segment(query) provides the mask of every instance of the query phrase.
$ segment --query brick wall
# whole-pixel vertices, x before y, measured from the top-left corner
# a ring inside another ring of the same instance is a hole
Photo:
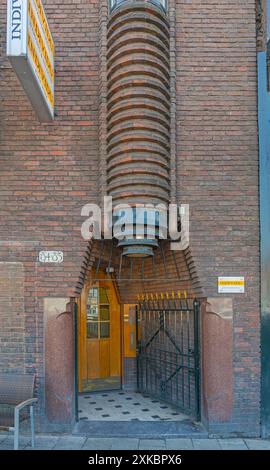
[[[44,297],[73,297],[88,244],[82,240],[80,232],[81,220],[81,208],[85,203],[98,201],[98,174],[99,58],[99,4],[95,0],[75,1],[43,0],[55,43],[56,84],[55,91],[57,116],[52,124],[39,123],[5,55],[6,0],[0,0],[0,73],[1,77],[0,98],[0,199],[0,261],[5,261],[22,263],[24,270],[24,300],[19,307],[24,309],[25,333],[25,369],[38,374],[39,402],[42,408],[44,397],[44,330],[43,319]],[[64,262],[60,265],[42,265],[37,262],[39,250],[57,249],[64,251]],[[12,362],[9,357],[1,355],[1,368],[12,367],[22,367],[19,344],[9,333],[9,346],[14,352]],[[4,275],[1,296],[6,297],[11,290],[16,296],[17,286],[12,277],[7,280]]]
[[[0,329],[1,333],[0,348],[0,370],[6,371],[12,368],[19,372],[23,372],[25,368],[25,323],[24,300],[24,269],[22,263],[10,263],[0,262]],[[16,363],[13,359],[16,358]]]
[[[171,39],[172,108],[172,147],[173,153],[172,180],[176,187],[172,192],[179,202],[191,204],[191,248],[185,255],[193,277],[193,286],[203,287],[205,296],[217,296],[217,275],[245,275],[247,284],[246,295],[234,296],[234,358],[234,411],[230,422],[212,424],[212,432],[259,432],[260,353],[259,346],[259,243],[258,220],[258,160],[257,137],[255,0],[213,0],[201,1],[170,0],[170,19],[175,14],[171,31],[175,31],[175,38]],[[87,243],[80,238],[81,208],[86,202],[98,202],[100,194],[99,181],[104,181],[104,137],[107,129],[104,124],[106,92],[104,86],[105,64],[98,52],[105,52],[104,45],[106,0],[59,1],[43,0],[56,46],[56,118],[53,123],[45,125],[38,122],[5,56],[6,0],[0,0],[0,31],[2,39],[0,48],[1,100],[0,150],[1,186],[0,261],[24,263],[25,369],[38,371],[40,387],[43,391],[43,297],[70,297],[79,292],[87,268],[84,256],[93,262]],[[38,252],[44,249],[64,250],[64,263],[58,266],[40,265],[37,261]],[[17,289],[11,278],[6,290]],[[20,364],[16,357],[13,366]]]
[[[39,284],[39,295],[73,295],[86,246],[80,235],[81,217],[81,207],[88,202],[96,202],[98,198],[98,123],[99,51],[98,47],[99,13],[97,1],[88,1],[80,2],[79,7],[72,1],[63,2],[46,0],[44,4],[55,43],[56,55],[56,108],[57,116],[52,124],[40,124],[37,119],[7,59],[5,59],[5,40],[1,44],[1,186],[1,239],[11,241],[40,242],[40,249],[58,249],[64,251],[64,263],[60,266],[40,266],[38,274]],[[6,0],[1,0],[1,33],[5,38]]]
[[[177,183],[178,197],[181,202],[190,204],[191,222],[191,250],[206,297],[217,296],[217,277],[224,275],[244,275],[246,279],[246,294],[234,296],[234,412],[231,423],[218,426],[220,432],[224,427],[224,433],[230,426],[236,430],[259,432],[260,355],[259,342],[260,317],[259,310],[259,242],[258,207],[258,158],[257,135],[255,1],[211,0],[207,1],[195,0],[191,2],[176,0],[176,55]]]

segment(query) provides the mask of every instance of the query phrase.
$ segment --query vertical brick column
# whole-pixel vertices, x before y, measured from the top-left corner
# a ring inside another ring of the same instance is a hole
[[[74,420],[74,402],[75,396],[74,383],[74,320],[69,299],[46,298],[44,302],[45,331],[45,403],[46,417],[49,425],[71,425]]]

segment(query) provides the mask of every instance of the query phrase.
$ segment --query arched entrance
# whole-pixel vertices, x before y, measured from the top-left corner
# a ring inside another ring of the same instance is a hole
[[[183,252],[175,257],[164,244],[154,260],[135,260],[129,261],[123,260],[117,251],[117,247],[105,242],[95,245],[92,266],[78,302],[78,366],[79,414],[79,419],[99,420],[111,420],[111,404],[117,409],[113,411],[116,421],[122,419],[143,420],[138,413],[133,416],[135,406],[144,411],[148,420],[183,420],[188,418],[197,422],[200,418],[199,308],[191,289],[191,282]],[[125,408],[123,404],[129,402],[131,407]],[[108,399],[110,411],[105,407]]]

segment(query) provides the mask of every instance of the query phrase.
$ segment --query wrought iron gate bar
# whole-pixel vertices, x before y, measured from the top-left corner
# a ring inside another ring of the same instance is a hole
[[[164,298],[166,299],[159,299],[157,300],[153,299],[145,300],[140,302],[140,309],[143,309],[151,311],[156,310],[164,310],[169,311],[167,310],[186,311],[193,311],[194,305],[194,300],[196,299],[182,299],[178,298],[174,299],[168,299]]]
[[[164,331],[174,346],[181,355],[182,353],[181,349],[177,346],[177,345],[173,338],[166,329]]]
[[[153,335],[145,346],[145,348],[147,348],[159,333],[159,330],[157,330]]]
[[[181,311],[185,312],[190,311],[189,309],[183,310],[185,309],[181,310],[180,310],[176,308],[173,309],[171,308],[168,310],[171,312],[177,312]],[[143,311],[148,312],[146,311],[151,312],[158,312],[162,309],[158,308],[153,309],[149,310],[146,309]]]
[[[200,368],[199,353],[200,349],[199,340],[199,316],[200,306],[198,301],[190,298],[182,299],[177,298],[173,299],[145,300],[137,306],[137,332],[138,344],[137,357],[138,389],[173,405],[180,410],[198,420],[200,419]]]

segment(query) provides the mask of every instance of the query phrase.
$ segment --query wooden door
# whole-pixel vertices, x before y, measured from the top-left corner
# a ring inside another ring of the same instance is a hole
[[[117,293],[113,281],[101,280],[85,288],[80,300],[79,343],[79,391],[106,390],[120,388],[121,384],[121,360],[120,335],[121,331],[120,322],[120,306],[118,300]]]

